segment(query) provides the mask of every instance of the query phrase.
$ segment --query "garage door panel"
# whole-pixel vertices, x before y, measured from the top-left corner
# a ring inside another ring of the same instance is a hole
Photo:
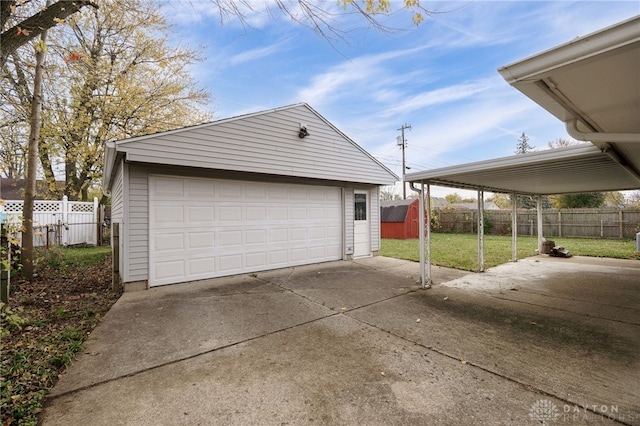
[[[167,280],[178,279],[184,276],[186,271],[185,264],[184,260],[180,259],[181,260],[161,261],[155,263],[154,268],[156,276],[162,277],[163,280]]]
[[[213,198],[215,193],[215,184],[213,181],[205,180],[198,180],[190,179],[185,181],[188,183],[187,189],[187,193],[191,198],[198,197]]]
[[[184,197],[184,179],[179,178],[167,177],[156,177],[156,185],[154,189],[154,195],[159,196]]]
[[[213,249],[215,246],[215,232],[189,232],[188,235],[188,245],[187,245],[190,250],[194,250]]]
[[[221,200],[235,200],[242,199],[244,194],[243,187],[243,183],[230,181],[216,181],[217,198]]]
[[[267,236],[266,238],[267,231],[264,229],[258,229],[256,230],[247,230],[243,233],[245,233],[245,244],[250,245],[257,245],[255,244],[265,245],[267,242]]]
[[[156,251],[160,252],[164,251],[185,250],[185,237],[183,233],[179,232],[175,232],[173,233],[159,233],[155,234],[152,242],[152,246]]]
[[[269,265],[274,266],[286,266],[288,263],[288,250],[284,249],[279,250],[270,250],[268,254],[269,261]]]
[[[268,232],[269,242],[271,243],[275,243],[287,241],[289,240],[288,231],[290,230],[281,228],[279,229],[270,229]]]
[[[251,206],[249,207],[245,207],[243,217],[245,221],[256,222],[260,222],[264,223],[267,219],[267,211],[266,207],[262,206],[259,207],[255,206]]]
[[[198,258],[196,259],[192,258],[188,260],[189,270],[189,275],[194,276],[203,276],[201,275],[209,276],[215,272],[215,259],[211,257],[207,257],[203,258]]]
[[[293,184],[272,184],[261,182],[244,182],[182,177],[150,176],[150,221],[149,229],[150,253],[150,282],[152,286],[276,268],[342,259],[342,199],[340,188],[315,187]]]
[[[228,231],[218,231],[219,241],[219,247],[242,247],[242,230],[230,230]]]
[[[164,205],[160,205],[154,206],[151,213],[153,217],[154,222],[159,225],[163,224],[168,225],[180,225],[185,222],[184,206]]]
[[[263,252],[251,253],[246,254],[245,259],[245,267],[249,270],[257,270],[264,269],[267,265],[267,251],[261,251]]]
[[[299,241],[306,241],[307,239],[307,229],[305,228],[294,228],[290,230],[289,235],[290,235],[289,240],[290,241],[294,242]]]
[[[308,259],[308,252],[307,248],[298,248],[294,249],[291,249],[289,253],[289,259],[292,263],[309,260]]]
[[[294,220],[303,220],[307,219],[307,208],[305,207],[291,207],[289,210],[289,219]]]
[[[242,208],[238,206],[219,206],[218,209],[218,217],[219,221],[227,222],[240,221],[242,217]]]
[[[242,254],[237,254],[235,255],[222,255],[218,257],[219,271],[223,273],[239,273],[243,271]]]
[[[214,223],[215,216],[214,212],[215,210],[213,206],[187,206],[187,214],[188,220],[190,224],[208,224],[210,225]]]

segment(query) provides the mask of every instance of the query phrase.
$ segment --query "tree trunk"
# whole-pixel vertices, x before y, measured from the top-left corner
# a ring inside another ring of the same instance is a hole
[[[23,277],[32,283],[34,276],[34,268],[33,259],[34,255],[33,242],[33,210],[36,193],[37,159],[38,161],[38,145],[40,136],[41,120],[42,90],[43,71],[46,48],[46,41],[47,31],[43,30],[40,36],[41,41],[36,49],[36,65],[34,79],[33,99],[31,103],[30,122],[30,132],[27,156],[26,184],[23,210],[22,241],[21,260],[23,268],[22,273]]]

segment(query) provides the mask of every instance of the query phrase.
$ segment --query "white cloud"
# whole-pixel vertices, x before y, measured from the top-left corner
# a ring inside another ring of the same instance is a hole
[[[285,40],[269,46],[247,50],[235,55],[231,56],[228,61],[230,65],[234,66],[248,62],[253,61],[277,54],[281,52],[289,40]]]
[[[496,76],[491,78],[458,84],[424,92],[414,96],[403,98],[401,102],[385,111],[383,115],[388,116],[409,113],[426,107],[462,100],[479,94],[485,91],[490,90],[500,82]]]
[[[401,83],[407,79],[400,74],[393,74],[390,69],[392,61],[402,57],[413,55],[427,47],[421,47],[387,52],[371,55],[366,55],[334,65],[324,72],[310,78],[309,86],[299,91],[296,97],[314,105],[324,104],[329,98],[344,97],[348,94],[357,91],[363,94],[374,94],[382,100],[390,94],[390,88]]]

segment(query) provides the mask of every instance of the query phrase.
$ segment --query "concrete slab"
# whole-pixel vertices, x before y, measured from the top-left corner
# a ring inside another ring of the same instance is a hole
[[[571,405],[589,404],[604,407],[616,406],[637,424],[640,420],[640,337],[638,323],[640,316],[640,261],[589,262],[585,259],[556,259],[540,256],[513,264],[501,265],[482,274],[473,274],[435,286],[429,292],[417,292],[401,299],[393,299],[349,313],[355,318],[454,358],[462,359],[482,369],[538,389],[542,393],[560,396]],[[386,312],[397,313],[391,317]]]
[[[447,425],[472,424],[640,424],[639,366],[640,340],[640,274],[635,273],[640,261],[612,263],[579,259],[550,259],[541,256],[474,274],[434,267],[434,287],[430,290],[417,290],[419,264],[380,257],[323,264],[164,287],[123,295],[93,334],[86,351],[63,376],[50,395],[42,419],[44,425],[99,424],[424,424]],[[593,280],[581,285],[582,270]]]
[[[51,392],[54,396],[125,376],[265,335],[333,314],[330,310],[275,286],[250,277],[233,277],[224,279],[155,288],[144,292],[124,293],[89,338],[85,350],[63,376]]]
[[[165,366],[58,399],[47,411],[45,425],[91,424],[102,425],[147,424],[151,418],[154,424],[178,425],[205,424],[227,425],[246,424],[274,425],[331,424],[401,425],[416,424],[444,425],[463,424],[536,424],[529,416],[530,408],[542,396],[524,387],[449,357],[438,354],[339,314],[331,317],[174,364]],[[609,424],[592,413],[586,413],[581,424]],[[549,398],[558,407],[563,401]]]

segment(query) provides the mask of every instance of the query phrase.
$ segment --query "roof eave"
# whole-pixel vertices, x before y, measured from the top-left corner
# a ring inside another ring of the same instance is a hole
[[[498,71],[508,83],[512,85],[521,81],[528,81],[535,78],[535,76],[569,64],[638,42],[639,38],[638,29],[640,22],[640,14],[627,20],[582,37],[535,55],[499,68]]]

